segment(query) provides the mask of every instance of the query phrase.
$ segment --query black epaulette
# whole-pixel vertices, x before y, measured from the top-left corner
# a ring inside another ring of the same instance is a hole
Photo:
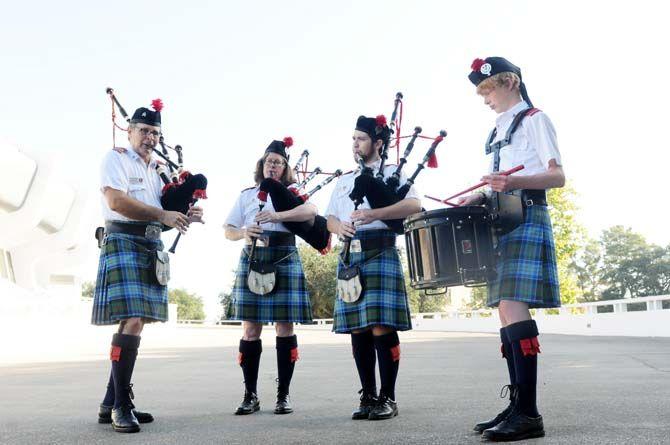
[[[241,191],[241,193],[242,193],[249,190],[256,188],[256,186],[253,186],[246,188]]]
[[[117,152],[123,154],[127,153],[127,149],[123,147],[113,147],[113,149],[112,150]]]

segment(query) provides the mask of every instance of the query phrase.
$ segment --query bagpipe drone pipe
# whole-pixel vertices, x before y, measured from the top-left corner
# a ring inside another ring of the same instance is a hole
[[[207,178],[202,174],[193,174],[183,169],[183,154],[181,145],[171,146],[165,143],[162,133],[159,138],[160,151],[154,147],[152,151],[162,159],[156,161],[156,169],[164,184],[161,193],[161,205],[164,210],[181,212],[186,215],[190,207],[194,205],[199,199],[207,199]],[[107,88],[106,92],[112,101],[112,119],[114,128],[124,129],[116,124],[115,117],[115,106],[117,106],[124,119],[130,124],[131,120],[123,107],[118,100],[112,88]],[[153,99],[152,108],[159,114],[163,108],[161,99]],[[174,253],[182,233],[178,233],[168,252]],[[178,163],[173,162],[169,156],[168,149],[173,150],[177,155]],[[165,225],[163,230],[170,230]]]

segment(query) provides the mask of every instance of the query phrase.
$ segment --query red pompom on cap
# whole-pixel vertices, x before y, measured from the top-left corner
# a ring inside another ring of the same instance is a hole
[[[375,117],[376,124],[377,126],[382,127],[386,126],[387,122],[386,117],[383,115],[379,115]]]
[[[257,196],[259,200],[260,201],[264,203],[267,201],[267,192],[265,191],[259,191],[257,195]]]
[[[480,58],[475,58],[471,65],[471,69],[476,72],[480,70],[482,66],[486,63],[485,60],[484,60]]]
[[[159,98],[152,100],[151,105],[153,109],[157,112],[160,112],[163,108],[164,105],[161,99]]]
[[[293,138],[289,136],[288,136],[283,139],[283,143],[284,142],[286,148],[288,148],[292,146],[293,144]]]

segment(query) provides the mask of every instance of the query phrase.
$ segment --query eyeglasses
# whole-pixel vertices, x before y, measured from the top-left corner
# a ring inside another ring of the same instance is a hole
[[[272,166],[277,166],[275,167],[283,166],[285,165],[285,161],[281,160],[271,160],[267,159],[264,161],[265,165]]]
[[[148,128],[144,127],[138,128],[136,126],[137,132],[138,130],[140,134],[145,137],[148,135],[150,135],[154,137],[159,137],[161,134],[161,132],[156,130],[151,130]]]

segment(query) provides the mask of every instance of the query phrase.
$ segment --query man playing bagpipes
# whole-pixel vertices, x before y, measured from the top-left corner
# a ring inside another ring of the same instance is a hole
[[[400,356],[399,338],[397,332],[411,329],[411,319],[400,258],[395,246],[396,236],[382,220],[401,219],[421,210],[419,195],[412,185],[403,200],[386,207],[371,208],[366,195],[370,190],[360,190],[362,182],[356,178],[377,173],[382,163],[380,156],[389,143],[390,130],[383,115],[373,118],[359,116],[353,136],[352,152],[360,167],[356,172],[344,175],[339,180],[331,197],[326,213],[328,230],[346,240],[342,260],[338,267],[338,289],[334,309],[334,321],[333,330],[337,333],[350,333],[354,358],[362,387],[359,407],[352,414],[352,419],[389,419],[398,414],[395,398],[395,386]],[[395,166],[383,166],[382,176],[387,179],[395,170]],[[376,385],[376,362],[378,358],[381,389],[378,397]],[[403,174],[400,178],[401,185],[407,181]],[[366,180],[365,185],[370,186],[371,182]]]
[[[110,355],[112,368],[105,396],[99,411],[98,422],[111,424],[116,432],[139,432],[139,423],[153,422],[153,415],[134,410],[131,379],[140,343],[140,335],[146,322],[166,321],[168,316],[167,261],[160,236],[164,226],[178,229],[180,233],[185,233],[191,222],[202,222],[202,208],[192,207],[185,213],[162,209],[161,194],[163,183],[156,170],[157,162],[151,155],[158,142],[161,130],[160,104],[153,111],[146,108],[137,109],[129,122],[128,135],[129,144],[126,148],[116,147],[107,154],[102,162],[101,177],[102,207],[106,225],[102,242],[93,304],[92,323],[96,325],[119,324],[118,332],[113,335]]]
[[[308,202],[286,211],[276,211],[271,196],[260,187],[264,180],[275,181],[286,187],[294,183],[293,172],[289,167],[286,148],[292,144],[290,137],[281,141],[272,141],[256,164],[254,178],[257,185],[242,191],[226,220],[225,229],[226,238],[233,241],[244,239],[246,244],[241,253],[232,294],[232,319],[243,321],[243,336],[240,341],[238,360],[244,375],[245,392],[244,397],[235,414],[241,415],[254,413],[260,409],[257,387],[258,374],[262,345],[260,339],[263,323],[275,322],[278,377],[277,401],[274,412],[279,415],[293,412],[289,397],[289,388],[298,356],[297,337],[294,333],[293,323],[304,323],[312,321],[312,312],[301,261],[295,246],[295,237],[284,224],[313,222],[317,213],[316,207]]]
[[[510,381],[508,388],[510,399],[509,406],[494,418],[476,425],[474,429],[487,439],[497,441],[516,440],[544,436],[543,420],[538,411],[536,401],[537,367],[539,348],[537,324],[531,318],[529,308],[551,308],[560,306],[559,287],[553,235],[546,199],[546,189],[562,187],[565,181],[554,128],[546,114],[533,107],[521,78],[520,69],[502,57],[490,57],[485,59],[476,59],[472,64],[469,78],[488,106],[498,114],[495,128],[491,133],[486,144],[487,152],[493,154],[489,174],[481,179],[491,187],[489,193],[476,193],[460,200],[459,205],[480,205],[495,192],[512,192],[520,194],[523,205],[523,223],[515,229],[499,238],[497,248],[499,253],[496,279],[488,285],[488,306],[498,307],[502,327],[500,331],[502,356],[506,360]],[[499,172],[520,165],[525,166],[518,174],[507,176]]]

